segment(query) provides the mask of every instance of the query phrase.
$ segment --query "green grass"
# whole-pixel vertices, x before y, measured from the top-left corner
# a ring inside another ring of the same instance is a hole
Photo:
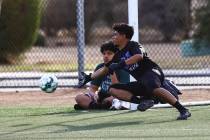
[[[19,107],[15,108],[14,107],[0,108],[0,139],[5,140],[26,139],[30,140],[35,139],[63,140],[72,139],[120,139],[149,139],[158,140],[167,139],[173,140],[177,139],[182,140],[182,139],[199,140],[210,139],[210,106],[205,106],[201,107],[191,107],[192,117],[186,121],[177,121],[176,118],[178,114],[175,109],[152,109],[146,112],[118,111],[94,111],[86,112],[74,111],[73,109],[65,107],[39,108],[23,108]]]

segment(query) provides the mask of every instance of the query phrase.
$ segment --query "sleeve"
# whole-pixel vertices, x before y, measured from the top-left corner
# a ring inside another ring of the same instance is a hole
[[[129,47],[129,50],[133,55],[138,54],[143,54],[144,55],[146,53],[145,50],[142,45],[137,42],[130,42],[130,44],[128,44],[132,47]]]
[[[102,78],[98,78],[91,81],[91,85],[94,85],[99,87],[101,85],[103,78],[102,76]],[[97,66],[94,71],[94,72],[98,70],[99,69],[105,65],[103,63],[98,65]]]
[[[129,73],[123,70],[118,70],[116,71],[117,79],[118,79],[120,83],[125,83],[130,82],[130,77]]]

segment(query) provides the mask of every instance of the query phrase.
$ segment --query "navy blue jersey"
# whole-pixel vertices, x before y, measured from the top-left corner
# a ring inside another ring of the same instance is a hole
[[[112,60],[112,63],[117,63],[121,61],[121,60],[125,60],[136,54],[143,54],[143,60],[140,61],[134,64],[130,65],[126,65],[123,69],[132,75],[135,79],[139,79],[139,77],[143,75],[147,70],[150,70],[154,68],[159,68],[159,66],[148,57],[143,47],[138,43],[133,41],[129,41],[127,45],[123,49],[118,51],[114,56]]]
[[[108,91],[109,87],[112,83],[111,79],[111,75],[109,74],[105,76],[100,78],[94,79],[95,80],[91,81],[91,84],[96,86],[100,87],[100,91],[98,92],[105,93],[105,95]],[[130,77],[129,75],[126,71],[122,70],[119,70],[115,72],[118,80],[119,80],[120,83],[126,83],[130,81]],[[96,67],[94,71],[95,71],[103,67],[104,65],[104,63],[100,64]]]

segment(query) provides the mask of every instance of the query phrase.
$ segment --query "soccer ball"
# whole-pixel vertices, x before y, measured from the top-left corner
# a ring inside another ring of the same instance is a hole
[[[55,91],[58,85],[58,81],[57,77],[53,74],[46,74],[44,75],[40,78],[39,85],[42,91],[46,92],[47,93],[51,93]]]

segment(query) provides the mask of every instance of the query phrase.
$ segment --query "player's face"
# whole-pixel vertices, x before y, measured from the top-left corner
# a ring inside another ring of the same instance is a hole
[[[118,46],[121,45],[125,38],[125,35],[123,34],[121,34],[116,31],[114,31],[112,38],[113,43]]]
[[[112,59],[114,55],[115,54],[111,51],[107,50],[103,52],[103,57],[104,63],[107,63],[112,60]]]

